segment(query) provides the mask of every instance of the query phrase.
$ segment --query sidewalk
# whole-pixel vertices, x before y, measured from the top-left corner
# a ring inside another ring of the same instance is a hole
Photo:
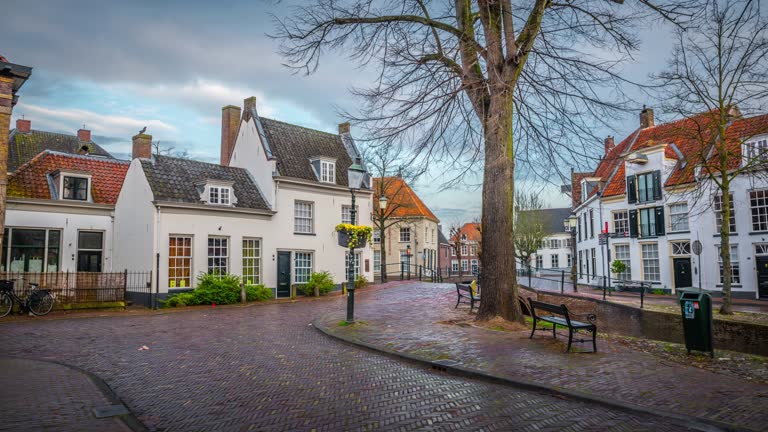
[[[343,310],[326,316],[317,321],[327,332],[351,340],[428,360],[454,360],[460,366],[503,378],[536,383],[643,408],[697,417],[753,430],[764,430],[768,422],[768,411],[758,407],[768,405],[768,386],[735,376],[718,373],[669,361],[618,343],[598,338],[598,354],[564,353],[562,338],[556,343],[548,332],[538,332],[532,341],[528,339],[530,331],[498,331],[451,323],[468,319],[468,307],[462,306],[455,311],[456,295],[454,286],[413,283],[408,285],[357,293],[356,314],[359,324],[352,326],[338,325],[344,317]]]
[[[0,430],[27,431],[128,431],[132,430],[118,417],[96,418],[92,408],[106,407],[115,404],[104,393],[87,375],[74,369],[54,363],[16,358],[0,358],[0,386],[3,390],[0,394],[0,404],[3,412]]]

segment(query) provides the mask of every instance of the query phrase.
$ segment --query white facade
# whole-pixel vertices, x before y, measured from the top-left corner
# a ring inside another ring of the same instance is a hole
[[[570,271],[571,267],[572,252],[571,245],[571,234],[568,232],[555,233],[546,237],[542,242],[542,246],[531,258],[531,267],[538,270]]]

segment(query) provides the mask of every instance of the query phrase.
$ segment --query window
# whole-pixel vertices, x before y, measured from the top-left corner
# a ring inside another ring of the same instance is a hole
[[[556,254],[554,254],[550,256],[551,263],[551,267],[554,268],[558,268],[559,266],[559,256]]]
[[[653,237],[661,235],[664,235],[663,214],[663,207],[652,207],[650,208],[644,208],[639,210],[640,222],[640,233],[641,237]]]
[[[360,259],[361,253],[357,251],[354,255],[354,278],[357,278],[360,274]],[[348,264],[350,257],[349,258],[349,253],[348,250],[345,254],[345,262],[347,263],[347,267],[345,269],[345,274],[349,275],[348,274]]]
[[[577,228],[578,242],[581,242],[582,238],[581,221],[581,217],[579,214],[577,217]]]
[[[476,259],[472,259],[471,262],[471,272],[474,274],[478,274],[479,267],[478,264],[478,260]]]
[[[570,248],[572,247],[572,243],[570,238],[566,238],[568,239],[563,239],[563,248]]]
[[[689,241],[684,241],[682,242],[671,242],[671,251],[672,255],[691,255],[691,245]]]
[[[381,251],[375,249],[374,254],[373,262],[374,268],[374,272],[376,273],[380,273],[381,261]]]
[[[589,225],[590,231],[590,238],[594,238],[594,218],[593,209],[590,209],[589,212],[589,221],[590,227]]]
[[[312,272],[312,253],[308,252],[294,252],[294,283],[305,283],[309,281],[310,276]]]
[[[256,285],[261,283],[261,243],[259,239],[244,238],[242,241],[242,275],[243,283],[247,285]]]
[[[589,281],[590,275],[590,252],[591,251],[587,250],[585,252],[585,259],[586,277]]]
[[[374,229],[372,235],[372,239],[374,244],[380,244],[381,242],[381,231],[377,229]]]
[[[731,267],[731,284],[740,284],[740,270],[738,252],[738,245],[731,245],[730,257]],[[720,253],[720,245],[717,245],[720,280],[720,284],[724,283],[724,266],[722,256]]]
[[[408,227],[401,227],[399,230],[399,241],[402,243],[409,243],[411,240],[411,235],[410,228]]]
[[[328,183],[335,183],[335,163],[333,162],[326,161],[320,160],[320,181]]]
[[[628,215],[627,211],[618,211],[613,213],[613,217],[614,233],[618,235],[622,235],[626,236],[629,232],[629,224]]]
[[[170,235],[169,240],[168,269],[168,288],[186,288],[191,287],[191,280],[192,236]]]
[[[224,237],[208,237],[208,274],[223,275],[228,273],[228,238]]]
[[[651,244],[641,244],[643,269],[643,279],[647,281],[660,281],[660,271],[659,262],[658,245],[655,243]]]
[[[619,280],[631,280],[631,269],[630,250],[630,246],[627,244],[618,244],[614,246],[614,252],[615,260],[620,261],[625,264],[625,271],[617,275]]]
[[[459,265],[458,260],[452,260],[451,265],[451,271],[454,272],[458,272],[459,268]]]
[[[572,262],[572,257],[570,253],[568,254],[566,254],[567,267],[569,268],[572,267],[573,263]]]
[[[768,231],[768,190],[758,190],[750,192],[750,203],[752,219],[752,231]]]
[[[294,212],[295,220],[294,229],[295,233],[309,234],[313,233],[313,203],[309,202],[297,201],[295,203]]]
[[[209,188],[209,204],[226,205],[230,205],[231,187],[211,186]]]
[[[65,176],[63,180],[63,190],[62,199],[86,201],[88,198],[88,178]]]
[[[647,173],[645,174],[637,175],[638,201],[641,203],[646,202],[650,202],[654,201],[654,173]]]
[[[687,203],[677,203],[669,206],[670,218],[670,231],[689,231],[689,225],[688,210]]]
[[[722,224],[722,196],[716,194],[713,198],[713,210],[715,211],[716,219],[716,229],[719,234]],[[729,223],[730,233],[736,233],[735,215],[735,211],[733,198],[733,194],[729,192],[730,212]]]
[[[103,232],[89,231],[80,231],[78,234],[78,247],[77,272],[102,272],[103,247]]]
[[[768,254],[768,244],[755,244],[755,250],[756,255],[764,255]]]
[[[543,267],[543,256],[539,255],[537,255],[536,258],[536,268],[539,269]]]
[[[456,256],[456,248],[454,247],[449,248],[451,249],[451,256]]]
[[[3,239],[2,262],[0,266],[0,271],[21,272],[55,272],[60,271],[59,263],[60,263],[61,234],[60,230],[6,228]]]
[[[578,251],[578,262],[579,276],[580,278],[583,271],[583,264],[584,264],[582,251]]]
[[[461,268],[463,272],[469,271],[468,270],[468,260],[466,259],[462,259],[461,262]]]
[[[472,256],[476,256],[477,254],[477,247],[476,245],[472,245],[470,249],[471,254]]]
[[[744,161],[746,165],[752,163],[756,159],[763,161],[768,159],[768,140],[763,139],[763,140],[754,141],[745,143],[745,153],[747,158],[748,159]]]
[[[466,234],[462,234],[461,236],[461,240],[464,241],[468,240],[467,239],[467,238]]]
[[[352,224],[351,207],[352,206],[343,205],[342,208],[342,223]],[[355,210],[356,216],[359,216],[359,210],[356,205],[356,208]],[[359,223],[359,220],[354,221]]]
[[[592,247],[591,252],[591,260],[592,272],[593,276],[597,276],[596,257],[596,249]]]
[[[462,256],[466,256],[468,253],[467,245],[463,244],[461,246],[461,254]]]

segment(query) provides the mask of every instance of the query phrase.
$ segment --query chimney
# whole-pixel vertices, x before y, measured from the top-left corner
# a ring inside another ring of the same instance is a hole
[[[608,155],[610,152],[614,147],[614,137],[612,136],[607,136],[604,141],[605,151],[605,155]]]
[[[251,96],[251,97],[244,99],[244,109],[247,113],[248,112],[255,109],[256,107],[257,99],[255,96]]]
[[[144,133],[140,133],[132,137],[133,146],[132,149],[132,158],[134,159],[138,158],[147,159],[151,159],[152,153],[152,136]]]
[[[345,123],[340,123],[338,126],[339,135],[345,134],[349,134],[350,132],[350,127],[351,127],[349,122],[343,122]]]
[[[91,140],[91,131],[89,130],[83,129],[79,129],[77,132],[78,139],[79,141],[90,142]]]
[[[222,108],[221,146],[220,163],[221,165],[228,166],[231,158],[239,128],[239,124],[241,117],[241,108],[231,105],[229,105]]]
[[[31,130],[31,120],[17,119],[16,126],[17,133],[18,132],[25,133],[29,133]]]
[[[655,126],[653,109],[647,108],[643,104],[643,108],[640,114],[640,128],[646,128]]]

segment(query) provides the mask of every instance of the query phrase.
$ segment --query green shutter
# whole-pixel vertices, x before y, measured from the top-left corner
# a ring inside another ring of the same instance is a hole
[[[637,210],[629,210],[629,226],[630,236],[633,237],[638,237],[638,214]]]
[[[628,203],[633,204],[637,202],[636,176],[627,176],[626,179],[627,191],[627,195]]]
[[[657,170],[652,173],[653,185],[653,193],[654,201],[662,200],[661,199],[661,175],[660,171]]]
[[[664,209],[663,205],[655,208],[656,235],[660,236],[665,234],[665,228]]]

